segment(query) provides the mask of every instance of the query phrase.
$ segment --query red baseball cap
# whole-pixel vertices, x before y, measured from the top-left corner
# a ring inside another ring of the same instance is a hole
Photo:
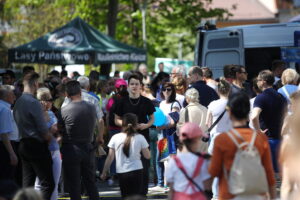
[[[180,140],[191,139],[199,137],[207,137],[207,135],[203,132],[199,126],[200,125],[194,124],[196,123],[186,122],[180,129]]]

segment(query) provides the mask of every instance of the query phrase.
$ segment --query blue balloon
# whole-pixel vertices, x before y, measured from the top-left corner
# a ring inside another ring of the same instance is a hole
[[[166,122],[167,121],[166,117],[163,112],[159,107],[155,107],[156,111],[155,110],[154,115],[155,119],[153,125],[158,126],[163,126]]]

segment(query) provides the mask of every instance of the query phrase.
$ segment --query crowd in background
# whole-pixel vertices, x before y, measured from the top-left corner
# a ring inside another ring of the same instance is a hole
[[[300,177],[298,172],[299,160],[298,150],[299,140],[299,74],[293,69],[287,68],[284,62],[276,60],[270,70],[262,70],[253,80],[248,80],[246,67],[239,65],[225,65],[223,77],[214,80],[212,70],[207,67],[192,66],[187,72],[185,66],[174,66],[170,74],[163,72],[163,64],[158,65],[160,72],[149,75],[146,65],[140,65],[138,69],[125,72],[121,78],[118,71],[107,80],[100,80],[100,73],[92,70],[87,77],[74,71],[69,77],[66,71],[51,71],[43,83],[39,83],[39,75],[29,66],[24,67],[22,76],[18,81],[11,69],[2,74],[2,84],[0,90],[0,196],[13,188],[33,187],[42,193],[44,199],[55,199],[67,192],[73,200],[81,199],[81,194],[86,194],[92,199],[99,199],[96,177],[107,182],[111,185],[118,181],[122,197],[127,198],[137,195],[141,197],[147,196],[148,190],[169,193],[169,199],[276,199],[276,180],[282,180],[281,199],[300,199],[299,189]],[[237,164],[236,157],[244,148],[253,150],[255,168],[246,170],[256,178],[239,179],[237,183],[260,182],[259,186],[248,191],[247,186],[241,189],[232,179],[232,175],[241,164]],[[2,198],[13,199],[8,194]],[[28,196],[29,190],[22,190]],[[15,199],[22,198],[17,194]],[[155,184],[149,188],[150,183]]]

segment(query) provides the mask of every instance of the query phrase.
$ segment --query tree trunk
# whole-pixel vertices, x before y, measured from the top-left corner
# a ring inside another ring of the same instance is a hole
[[[114,38],[115,36],[117,20],[118,8],[118,0],[109,0],[108,7],[107,23],[108,31],[108,35]],[[108,78],[111,70],[111,64],[102,64],[100,68],[100,75],[104,76]]]

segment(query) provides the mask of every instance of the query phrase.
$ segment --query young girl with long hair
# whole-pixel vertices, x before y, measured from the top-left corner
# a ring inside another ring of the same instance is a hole
[[[104,168],[101,176],[102,180],[105,180],[107,175],[108,170],[115,157],[116,159],[116,170],[118,175],[120,188],[122,197],[125,198],[135,195],[143,195],[143,168],[141,160],[141,153],[146,159],[150,159],[150,152],[148,148],[149,145],[143,135],[137,133],[136,129],[137,127],[137,115],[130,113],[128,113],[123,116],[122,121],[122,132],[114,135],[111,139],[108,145],[109,149],[109,153],[107,158],[105,162]]]

